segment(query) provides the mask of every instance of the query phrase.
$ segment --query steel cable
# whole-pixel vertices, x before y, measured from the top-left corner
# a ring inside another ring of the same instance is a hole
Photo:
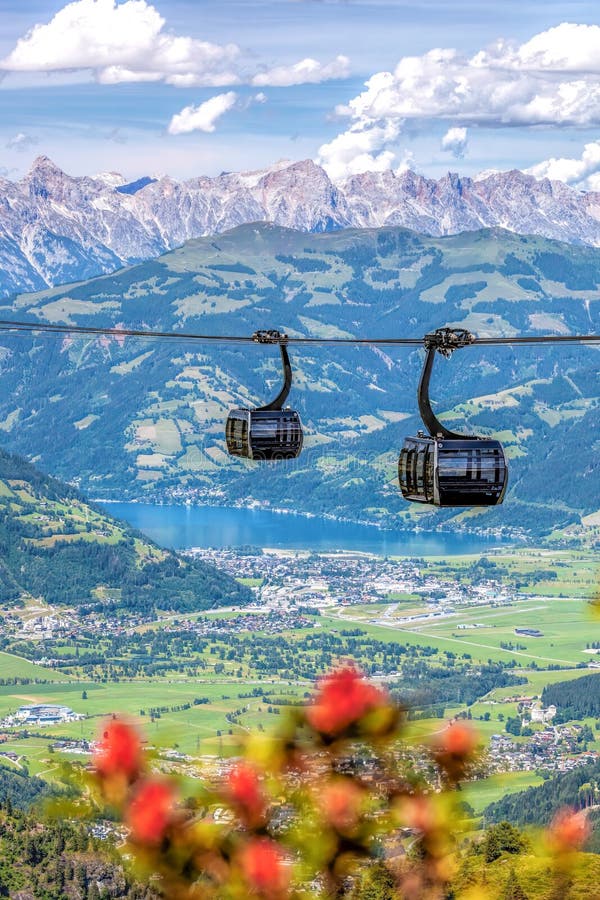
[[[112,328],[53,323],[0,320],[0,332],[7,332],[73,335],[106,336],[115,338],[126,337],[145,339],[164,339],[182,342],[186,341],[212,343],[257,343],[252,335],[223,335],[178,331],[160,331],[149,329]],[[424,346],[424,338],[349,336],[345,337],[289,336],[285,342],[290,344],[335,345],[375,345]],[[522,335],[474,338],[471,345],[507,345],[588,343],[593,344],[600,343],[600,334],[587,334],[585,335]]]

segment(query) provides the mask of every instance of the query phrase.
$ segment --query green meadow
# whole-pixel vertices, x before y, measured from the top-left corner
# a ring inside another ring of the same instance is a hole
[[[327,620],[332,630],[347,626],[348,621],[356,621],[369,634],[380,639],[415,645],[428,645],[460,655],[467,652],[474,660],[514,661],[518,665],[529,667],[533,664],[543,668],[554,665],[568,668],[591,662],[595,656],[585,652],[590,642],[600,639],[600,622],[588,600],[575,597],[555,597],[547,595],[517,600],[505,606],[479,605],[459,607],[450,615],[412,622],[402,622],[409,615],[425,612],[424,605],[392,611],[392,605],[382,603],[349,607]],[[539,630],[542,636],[516,634],[516,628]]]
[[[66,681],[70,680],[67,675],[52,673],[46,668],[38,665],[18,656],[3,652],[0,652],[0,679],[19,678],[36,679],[47,679],[50,677],[59,681]]]
[[[529,787],[536,787],[544,780],[533,772],[510,772],[499,775],[495,775],[476,781],[469,782],[463,785],[463,797],[473,808],[477,815],[481,814],[487,805],[500,799],[507,794],[523,790]]]
[[[524,666],[532,662],[543,667],[552,664],[567,666],[590,662],[594,657],[584,652],[597,626],[592,617],[590,606],[585,600],[535,597],[535,600],[514,602],[509,608],[487,608],[467,607],[451,616],[423,624],[402,628],[418,636],[423,643],[440,641],[456,652],[470,652],[474,658],[509,660],[513,658]],[[541,636],[535,637],[516,633],[516,629],[534,629],[541,632]]]
[[[250,726],[263,722],[268,715],[267,706],[260,697],[240,697],[251,692],[255,684],[149,681],[135,681],[104,684],[82,681],[60,684],[56,683],[20,686],[0,686],[0,716],[13,712],[21,705],[39,703],[64,704],[87,717],[81,721],[30,729],[35,735],[22,739],[11,739],[0,746],[1,751],[13,751],[24,757],[23,762],[33,774],[55,769],[62,754],[50,754],[48,748],[54,739],[92,739],[96,737],[104,720],[113,714],[128,715],[140,724],[148,741],[157,747],[174,748],[186,754],[231,755],[239,748],[241,739]],[[266,692],[275,690],[277,697],[297,697],[301,689],[263,682],[261,686]],[[242,724],[231,723],[226,717],[239,710],[242,712]],[[193,705],[196,698],[208,698],[208,703]],[[162,708],[154,718],[149,713],[152,708]],[[189,709],[171,709],[189,704]],[[83,699],[84,690],[88,698]]]

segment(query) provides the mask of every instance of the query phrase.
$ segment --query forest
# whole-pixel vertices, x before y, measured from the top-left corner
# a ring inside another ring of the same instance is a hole
[[[555,776],[537,787],[531,787],[524,791],[506,795],[501,799],[487,806],[484,812],[485,822],[498,822],[507,820],[517,825],[548,825],[559,809],[566,806],[584,808],[594,805],[593,787],[600,777],[600,759],[589,764],[577,768],[572,771]]]
[[[546,685],[542,693],[542,704],[547,707],[552,704],[557,707],[557,714],[554,721],[558,723],[592,717],[600,716],[600,679],[597,674],[590,674],[574,680]]]

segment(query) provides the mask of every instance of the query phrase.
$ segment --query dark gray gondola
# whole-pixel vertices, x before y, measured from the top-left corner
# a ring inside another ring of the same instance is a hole
[[[419,432],[417,436],[406,438],[398,462],[399,483],[404,499],[444,507],[494,506],[502,503],[508,483],[508,469],[503,448],[499,441],[484,437],[461,435],[446,428],[433,413],[429,398],[429,384],[436,352],[449,357],[453,351],[470,343],[473,339],[469,333],[461,330],[440,329],[424,338],[427,352],[418,390],[419,411],[429,433]]]
[[[255,333],[254,338],[258,343],[279,343],[284,377],[284,384],[280,392],[272,402],[262,407],[252,408],[238,408],[230,411],[226,425],[226,441],[229,454],[253,460],[273,461],[296,458],[300,454],[303,443],[303,435],[301,421],[298,412],[290,408],[283,408],[292,385],[292,371],[286,344],[287,336],[273,331]]]

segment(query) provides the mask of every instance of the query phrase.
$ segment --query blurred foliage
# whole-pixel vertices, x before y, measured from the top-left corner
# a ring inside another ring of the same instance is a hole
[[[110,817],[125,824],[128,836],[122,851],[133,861],[135,874],[175,900],[240,900],[251,896],[267,900],[359,900],[500,900],[504,898],[577,898],[583,881],[600,875],[600,859],[578,852],[590,835],[586,811],[561,810],[546,831],[525,836],[505,821],[480,834],[474,833],[459,788],[478,768],[477,735],[468,722],[453,721],[431,736],[424,747],[412,745],[406,732],[407,712],[348,664],[321,679],[309,705],[287,711],[275,735],[249,734],[242,757],[221,766],[219,776],[210,781],[200,769],[197,789],[190,794],[190,781],[159,773],[134,724],[114,717],[105,726],[96,750],[94,771],[83,776],[85,803],[77,802],[77,814]]]

